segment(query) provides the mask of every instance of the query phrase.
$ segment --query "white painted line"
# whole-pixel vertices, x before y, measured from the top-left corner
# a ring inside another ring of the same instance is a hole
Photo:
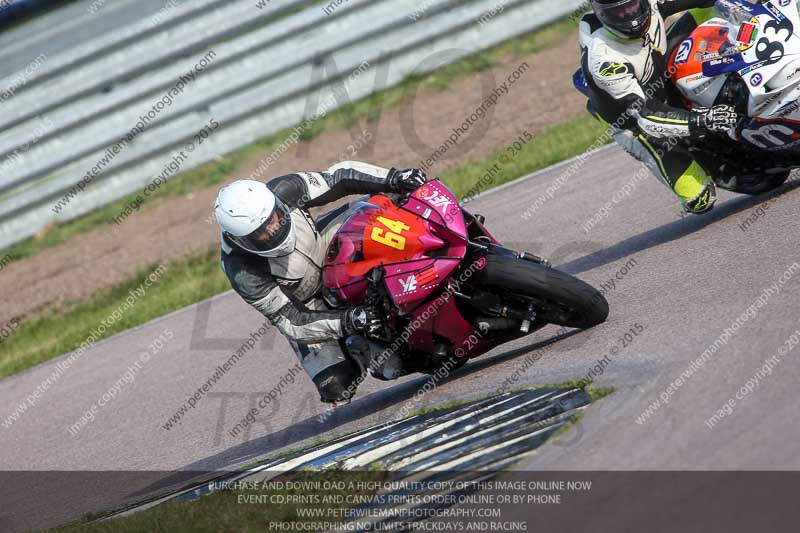
[[[433,466],[427,469],[429,471],[442,471],[455,470],[455,467],[472,461],[483,456],[512,445],[540,434],[545,431],[552,429],[552,427],[546,427],[531,433],[529,433],[507,441],[479,450],[474,453],[468,455],[448,462]],[[582,410],[584,408],[579,408],[574,411]]]
[[[489,410],[514,398],[512,397],[500,402],[494,403],[477,411],[469,412],[462,416],[454,419],[447,422],[438,424],[412,435],[396,441],[388,443],[346,460],[343,465],[345,469],[352,469],[367,465],[387,455],[416,442],[423,440],[434,434],[438,433],[467,419],[474,417],[482,412]],[[536,402],[553,394],[552,392],[537,397],[487,418],[479,420],[476,424],[467,426],[468,429],[481,424],[486,420],[489,420],[517,410],[531,403]]]
[[[401,421],[385,426],[381,426],[374,430],[345,440],[332,445],[326,446],[312,453],[302,455],[298,457],[276,465],[273,463],[251,469],[247,475],[256,474],[268,469],[276,475],[282,472],[292,470],[303,464],[333,452],[338,449],[347,447],[351,443],[394,426],[403,421]]]
[[[404,470],[409,464],[417,463],[427,458],[444,452],[455,447],[463,444],[468,441],[473,440],[483,435],[498,431],[500,429],[507,426],[520,423],[527,418],[533,417],[539,413],[550,408],[550,406],[546,406],[540,409],[514,418],[508,421],[460,438],[443,445],[430,449],[398,462],[391,465],[393,470]],[[537,424],[550,420],[555,417],[551,417],[535,423]],[[413,469],[418,471],[420,469]]]
[[[428,469],[430,471],[440,471],[455,470],[455,467],[474,460],[482,456],[512,445],[523,440],[531,438],[552,428],[546,427],[531,433],[523,435],[511,440],[482,449],[472,454],[456,459],[452,461],[433,466]]]

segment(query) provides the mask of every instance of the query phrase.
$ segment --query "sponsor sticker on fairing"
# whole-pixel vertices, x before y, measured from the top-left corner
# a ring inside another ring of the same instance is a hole
[[[680,46],[676,55],[675,62],[677,64],[681,64],[687,62],[691,54],[691,52],[694,46],[694,41],[691,37],[682,42]]]
[[[749,46],[756,38],[758,34],[758,28],[755,24],[748,22],[744,22],[740,27],[738,34],[736,38],[737,42],[745,46]]]

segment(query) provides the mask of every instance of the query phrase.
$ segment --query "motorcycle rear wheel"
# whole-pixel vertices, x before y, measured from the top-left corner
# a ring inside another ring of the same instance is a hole
[[[537,321],[545,321],[552,324],[583,329],[589,328],[604,322],[608,316],[609,310],[608,302],[598,290],[581,280],[564,272],[529,261],[513,257],[489,254],[483,273],[482,283],[497,290],[504,300],[513,300],[522,303],[532,303],[537,311]]]
[[[792,171],[786,171],[773,174],[749,175],[737,176],[726,180],[719,178],[714,180],[719,188],[742,194],[757,196],[771,191],[780,187],[786,182]]]

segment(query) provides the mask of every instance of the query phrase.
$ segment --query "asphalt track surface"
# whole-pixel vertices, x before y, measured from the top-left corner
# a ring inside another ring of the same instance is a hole
[[[352,404],[339,408],[323,423],[317,417],[325,411],[308,379],[302,374],[259,414],[259,422],[235,438],[227,433],[297,362],[285,341],[274,331],[231,370],[169,431],[162,426],[262,322],[262,317],[230,292],[98,343],[9,428],[0,427],[0,470],[103,470],[158,471],[128,483],[86,486],[78,476],[59,478],[58,499],[43,510],[31,495],[55,492],[31,477],[0,489],[1,507],[27,516],[5,516],[6,526],[53,524],[87,511],[67,488],[79,483],[98,509],[177,471],[224,469],[394,418],[406,404],[416,408],[492,393],[520,368],[527,356],[545,347],[541,358],[518,377],[515,387],[557,383],[585,377],[599,360],[618,347],[595,384],[614,387],[616,392],[588,409],[582,423],[519,464],[523,469],[656,470],[797,469],[800,465],[800,427],[796,424],[799,351],[791,351],[711,430],[704,422],[743,387],[798,328],[799,269],[749,318],[741,322],[726,344],[670,394],[667,401],[641,425],[636,418],[769,288],[798,259],[798,190],[791,183],[772,201],[767,213],[745,231],[739,227],[763,201],[723,192],[715,210],[706,216],[683,218],[671,193],[648,174],[587,234],[584,223],[639,173],[642,166],[615,147],[599,150],[526,220],[520,216],[565,173],[564,163],[476,198],[469,207],[487,217],[487,225],[501,241],[552,258],[555,264],[599,287],[629,268],[606,294],[612,308],[608,322],[589,331],[571,332],[555,340],[552,326],[475,360],[416,401],[413,395],[427,380],[413,375],[391,384],[368,379]],[[73,437],[67,429],[123,375],[149,343],[167,329],[175,335],[92,421]],[[51,373],[58,359],[0,381],[2,420]],[[644,330],[622,349],[622,336],[637,324]]]

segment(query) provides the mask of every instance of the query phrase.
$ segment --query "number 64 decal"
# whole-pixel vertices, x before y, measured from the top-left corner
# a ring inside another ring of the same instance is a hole
[[[377,226],[372,229],[371,238],[372,240],[398,250],[403,251],[406,245],[406,239],[401,235],[403,231],[409,231],[410,227],[402,222],[393,220],[381,216],[376,219],[391,231],[387,231]]]

